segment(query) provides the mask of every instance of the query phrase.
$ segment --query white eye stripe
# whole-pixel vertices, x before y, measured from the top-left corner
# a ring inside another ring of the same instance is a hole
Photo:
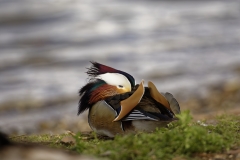
[[[117,87],[122,89],[123,88],[127,88],[131,90],[131,84],[127,78],[123,75],[118,73],[107,73],[99,75],[95,78],[99,79],[104,80],[107,84],[116,86]]]

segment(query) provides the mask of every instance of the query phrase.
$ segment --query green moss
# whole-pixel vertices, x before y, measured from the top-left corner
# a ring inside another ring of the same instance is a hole
[[[13,142],[26,143],[34,143],[42,145],[45,145],[56,148],[67,148],[71,149],[69,147],[71,146],[67,145],[63,144],[65,143],[61,143],[61,139],[68,134],[54,135],[45,134],[43,135],[27,135],[29,136],[23,135],[10,137],[10,138]]]
[[[198,153],[222,153],[232,148],[240,148],[240,116],[226,115],[217,117],[215,125],[206,124],[203,122],[197,122],[193,121],[188,110],[179,115],[179,121],[169,124],[167,128],[161,128],[152,133],[144,133],[132,134],[124,136],[117,136],[113,139],[105,138],[97,136],[95,133],[88,134],[78,133],[77,135],[73,136],[76,141],[75,143],[63,143],[61,138],[72,134],[52,135],[44,135],[22,136],[12,137],[11,140],[19,142],[30,142],[44,144],[58,148],[63,148],[80,153],[89,154],[108,159],[121,160],[140,160],[171,159],[175,157],[183,157],[189,159],[197,158]]]
[[[136,160],[159,159],[170,159],[176,156],[182,156],[187,157],[191,156],[196,153],[200,153],[204,152],[211,153],[221,152],[235,146],[239,146],[240,141],[239,132],[240,121],[239,117],[229,116],[224,116],[218,117],[218,123],[215,125],[209,125],[205,126],[203,122],[199,123],[193,122],[188,110],[179,115],[178,117],[180,121],[169,124],[168,128],[164,128],[158,129],[153,133],[141,133],[134,135],[116,136],[114,140],[105,140],[95,139],[86,143],[79,138],[80,137],[75,137],[77,141],[76,145],[75,150],[81,153],[91,154],[102,157],[107,157],[110,159],[122,160],[125,159],[131,160],[132,159]]]

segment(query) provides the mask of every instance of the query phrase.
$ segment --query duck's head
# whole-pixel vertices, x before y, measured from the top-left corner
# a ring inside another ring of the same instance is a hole
[[[105,65],[96,62],[92,62],[91,61],[92,65],[86,73],[90,76],[90,81],[84,86],[80,89],[79,94],[80,95],[79,106],[78,114],[82,113],[85,110],[89,108],[95,103],[108,97],[123,93],[130,92],[135,85],[135,79],[129,74],[120,70],[115,69]]]

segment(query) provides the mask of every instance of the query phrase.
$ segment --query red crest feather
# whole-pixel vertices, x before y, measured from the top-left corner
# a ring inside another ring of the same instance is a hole
[[[119,71],[115,69],[105,65],[95,62],[91,62],[92,64],[91,68],[88,68],[88,71],[86,73],[90,76],[94,77],[101,74],[108,73],[115,73]]]

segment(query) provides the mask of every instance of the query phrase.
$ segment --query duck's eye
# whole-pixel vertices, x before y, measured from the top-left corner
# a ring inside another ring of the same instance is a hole
[[[123,86],[122,85],[118,85],[119,88],[123,88]]]

